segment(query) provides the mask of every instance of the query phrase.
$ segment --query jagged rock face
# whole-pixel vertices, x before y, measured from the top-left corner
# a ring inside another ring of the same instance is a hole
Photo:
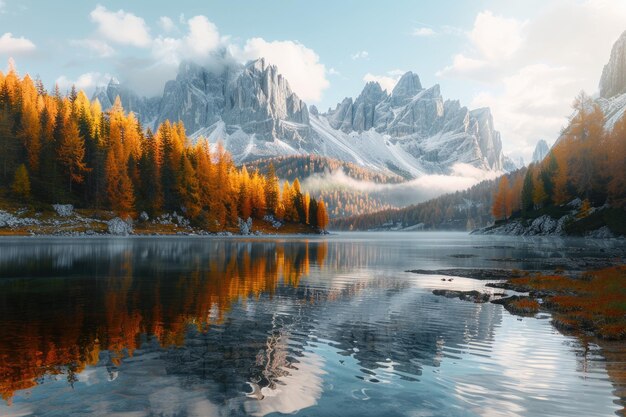
[[[99,99],[104,109],[110,108],[119,94],[124,108],[138,114],[142,123],[154,128],[166,120],[175,121],[181,120],[190,134],[221,122],[225,123],[226,129],[232,132],[240,129],[247,134],[254,134],[257,139],[271,141],[276,138],[288,137],[293,140],[300,140],[302,135],[308,130],[309,116],[307,106],[291,90],[286,80],[279,74],[275,66],[268,65],[261,59],[244,66],[232,64],[222,66],[218,69],[207,69],[188,61],[181,63],[177,78],[166,83],[162,97],[157,99],[140,98],[129,90],[123,87],[115,80],[111,80],[106,89],[98,89],[94,97]],[[295,128],[293,124],[302,125],[301,129]],[[285,126],[282,122],[290,122],[290,126]]]
[[[177,78],[166,83],[155,125],[162,123],[166,120],[175,121],[182,120],[188,132],[194,132],[200,128],[214,124],[219,120],[225,104],[224,92],[232,76],[232,72],[228,66],[220,72],[209,71],[191,62],[183,62],[180,66]]]
[[[600,96],[607,99],[621,94],[626,93],[626,32],[624,32],[613,46],[609,62],[605,66],[602,73],[600,84]]]
[[[381,140],[391,140],[401,142],[400,146],[412,157],[416,159],[416,167],[424,172],[444,172],[456,162],[468,163],[481,168],[499,170],[503,169],[503,159],[500,135],[494,128],[492,115],[489,109],[468,110],[457,101],[443,101],[438,84],[428,89],[423,89],[417,75],[407,72],[399,81],[390,96],[386,95],[377,83],[369,83],[354,103],[351,98],[344,99],[335,109],[322,117],[326,117],[331,127],[347,134],[360,134],[371,129],[383,137]]]
[[[525,165],[524,159],[522,157],[514,158],[505,155],[503,158],[503,170],[507,172],[511,172],[515,171],[524,167]]]
[[[600,96],[596,101],[600,106],[604,113],[606,122],[605,127],[608,131],[612,130],[614,126],[626,113],[626,32],[624,32],[613,46],[610,59],[603,70],[599,88],[600,90]]]
[[[454,101],[443,101],[438,84],[425,90],[417,75],[409,72],[402,76],[390,95],[377,83],[370,81],[356,99],[347,98],[326,114],[320,114],[315,107],[309,112],[307,106],[291,89],[286,79],[279,74],[277,68],[260,59],[243,65],[228,61],[210,69],[188,62],[182,62],[176,79],[166,83],[162,98],[141,99],[114,81],[96,94],[105,109],[111,106],[119,93],[123,106],[137,112],[144,126],[154,128],[166,120],[175,121],[181,120],[192,138],[207,137],[212,144],[221,140],[237,164],[267,157],[306,154],[316,154],[359,164],[371,169],[413,177],[431,173],[448,173],[456,163],[461,162],[483,169],[502,169],[500,134],[494,130],[492,117],[488,109],[471,111]]]
[[[248,65],[234,83],[229,84],[225,94],[225,105],[222,115],[223,121],[228,125],[234,125],[241,126],[242,130],[249,134],[254,134],[266,141],[270,141],[278,137],[283,137],[286,133],[282,122],[286,121],[306,126],[309,122],[309,114],[306,104],[297,97],[291,90],[286,80],[279,74],[275,66],[267,65],[263,58]]]
[[[543,161],[543,160],[547,155],[549,153],[549,149],[548,145],[546,141],[542,139],[540,139],[537,143],[537,144],[533,153],[532,160],[533,163],[537,163]]]
[[[146,98],[140,97],[131,90],[119,84],[117,80],[112,78],[106,87],[100,87],[96,89],[93,98],[99,100],[103,110],[108,110],[113,104],[118,95],[125,110],[135,113],[142,124],[149,125],[155,120],[159,106],[160,98]]]
[[[377,82],[368,82],[362,92],[353,103],[352,98],[347,98],[337,105],[336,109],[329,118],[329,122],[335,129],[339,129],[347,133],[354,130],[361,132],[374,127],[376,119],[376,105],[389,98],[387,94]]]
[[[498,170],[502,169],[503,161],[501,137],[499,132],[495,130],[492,115],[488,107],[470,111],[470,128],[465,132],[474,136],[478,143],[481,153],[491,168]]]
[[[392,92],[391,98],[393,106],[400,106],[405,104],[423,89],[418,75],[409,71],[402,76],[394,88]]]

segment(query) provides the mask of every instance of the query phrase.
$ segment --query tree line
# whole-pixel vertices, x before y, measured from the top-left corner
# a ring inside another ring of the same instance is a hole
[[[495,184],[495,180],[487,180],[473,186],[469,189],[443,195],[425,202],[398,209],[387,209],[372,213],[360,214],[342,218],[336,218],[331,221],[331,227],[340,230],[366,230],[380,228],[402,228],[417,225],[426,230],[471,230],[478,227],[487,226],[493,219],[491,214],[492,200]]]
[[[143,128],[133,113],[125,113],[118,96],[110,110],[103,111],[98,100],[90,101],[84,92],[73,89],[63,96],[57,87],[49,94],[40,80],[34,80],[27,74],[21,79],[12,67],[6,75],[0,72],[0,186],[6,197],[24,202],[47,203],[70,202],[82,208],[113,210],[121,216],[134,216],[143,211],[153,216],[166,212],[180,211],[197,226],[214,232],[236,225],[238,218],[262,218],[267,215],[325,230],[328,223],[328,213],[324,202],[302,192],[298,179],[280,184],[272,165],[263,176],[259,171],[249,172],[246,167],[236,168],[231,157],[220,144],[213,146],[203,137],[194,143],[187,138],[183,123],[166,121],[153,131]]]
[[[539,163],[531,164],[523,175],[502,176],[493,197],[492,213],[496,220],[505,220],[513,216],[528,217],[534,212],[554,206],[561,206],[577,198],[582,201],[583,211],[587,210],[592,206],[601,206],[606,204],[612,207],[621,208],[626,207],[626,115],[622,116],[609,131],[605,129],[605,116],[600,106],[583,92],[573,102],[574,115],[546,158]]]

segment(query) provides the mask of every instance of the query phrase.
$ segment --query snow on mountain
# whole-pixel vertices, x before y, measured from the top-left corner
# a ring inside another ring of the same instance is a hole
[[[498,171],[505,168],[500,135],[494,128],[493,118],[489,108],[469,110],[457,101],[443,100],[438,84],[425,90],[416,74],[408,72],[401,77],[391,94],[386,93],[377,82],[369,82],[356,99],[346,98],[327,114],[320,114],[315,107],[309,108],[290,88],[287,80],[279,74],[277,68],[260,59],[243,65],[227,60],[209,69],[190,62],[182,62],[176,79],[166,83],[162,97],[147,99],[139,97],[113,79],[106,88],[97,89],[95,96],[106,110],[119,94],[125,108],[135,112],[144,126],[153,128],[167,119],[174,121],[182,120],[191,138],[206,137],[212,144],[221,141],[237,163],[275,156],[315,154],[352,162],[377,171],[394,173],[409,177],[417,177],[427,174],[448,174],[456,163],[464,163],[486,171]]]
[[[540,139],[537,143],[532,156],[532,162],[534,163],[538,163],[542,161],[543,161],[549,152],[549,147],[547,143],[544,139]]]
[[[403,75],[390,95],[386,94],[377,83],[369,82],[356,100],[346,98],[327,114],[314,116],[321,124],[327,123],[332,130],[325,129],[325,133],[339,138],[348,135],[354,143],[354,148],[366,152],[365,147],[373,146],[369,141],[376,137],[376,149],[374,153],[380,164],[393,170],[394,166],[416,175],[420,173],[447,173],[451,166],[459,162],[466,163],[485,170],[503,170],[503,159],[500,135],[494,128],[491,112],[487,108],[472,110],[460,106],[458,101],[444,101],[438,85],[426,89],[422,88],[419,77],[410,71]]]

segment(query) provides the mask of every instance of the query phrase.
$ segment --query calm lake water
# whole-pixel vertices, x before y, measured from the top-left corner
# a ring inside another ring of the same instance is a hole
[[[461,233],[349,233],[325,237],[244,238],[0,239],[0,416],[260,416],[296,413],[308,416],[610,416],[621,408],[608,372],[626,372],[626,364],[603,357],[601,348],[555,332],[547,315],[521,319],[492,304],[476,304],[433,296],[432,288],[481,289],[485,282],[456,278],[451,283],[433,275],[414,275],[404,270],[467,267],[535,269],[545,258],[606,254],[605,242],[594,242],[469,236]]]

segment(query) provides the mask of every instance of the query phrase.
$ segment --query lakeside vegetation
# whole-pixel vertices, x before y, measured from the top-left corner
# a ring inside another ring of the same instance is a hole
[[[569,124],[563,131],[560,138],[543,161],[530,165],[524,176],[519,172],[501,178],[493,198],[492,212],[495,220],[507,220],[515,217],[532,218],[541,213],[560,215],[558,208],[575,199],[580,199],[581,203],[579,218],[589,217],[592,208],[607,205],[613,208],[622,209],[626,206],[626,116],[622,116],[609,131],[605,130],[605,116],[598,104],[582,92],[573,103],[574,115]],[[599,218],[601,224],[611,224],[613,216]],[[626,229],[623,224],[613,223],[613,227],[626,234]]]
[[[283,182],[282,188],[272,166],[263,176],[258,171],[250,172],[244,167],[236,168],[230,156],[219,144],[214,148],[203,137],[193,144],[186,135],[183,123],[164,122],[154,131],[144,129],[133,114],[124,111],[118,98],[109,110],[103,112],[98,100],[90,101],[84,92],[73,89],[66,97],[57,89],[50,95],[39,80],[34,81],[28,74],[21,79],[13,68],[6,75],[0,72],[0,201],[39,208],[55,203],[71,203],[82,209],[109,210],[124,218],[136,218],[142,211],[154,218],[163,213],[181,212],[196,227],[212,232],[224,231],[237,226],[239,218],[263,219],[267,215],[292,223],[305,225],[312,230],[324,230],[328,222],[328,213],[324,202],[302,192],[298,179]]]
[[[512,311],[526,311],[532,314],[543,308],[553,313],[553,322],[556,327],[564,331],[583,334],[590,333],[601,338],[609,340],[626,340],[626,287],[624,283],[626,279],[626,266],[616,266],[584,273],[579,277],[571,277],[560,274],[553,275],[539,274],[530,275],[523,277],[512,278],[501,284],[491,284],[491,286],[529,293],[529,297],[516,299],[511,303]]]

